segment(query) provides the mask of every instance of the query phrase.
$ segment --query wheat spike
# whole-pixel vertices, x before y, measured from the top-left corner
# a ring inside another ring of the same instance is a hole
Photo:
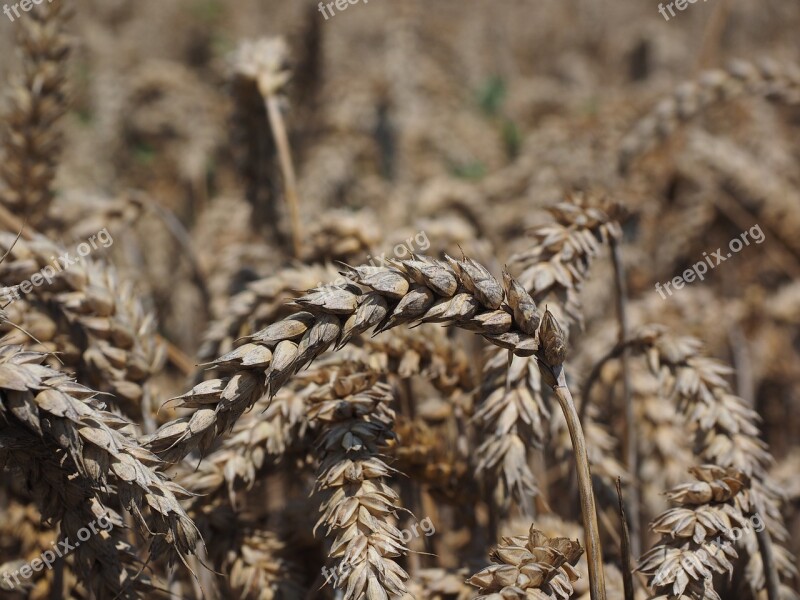
[[[170,561],[193,552],[198,540],[196,529],[178,501],[178,496],[186,495],[185,490],[167,480],[157,470],[161,463],[157,457],[140,447],[136,439],[124,430],[131,425],[127,420],[104,411],[95,398],[95,392],[76,383],[59,372],[44,365],[45,355],[13,346],[0,347],[2,408],[8,419],[12,416],[29,430],[62,450],[76,466],[77,471],[99,489],[104,489],[113,484],[122,505],[136,520],[143,532],[156,534],[151,550],[155,556],[166,555]],[[145,520],[145,506],[149,506],[150,520]]]
[[[471,577],[468,582],[479,588],[480,594],[476,600],[568,600],[573,594],[572,582],[579,578],[574,566],[583,552],[579,543],[565,538],[549,538],[532,525],[527,536],[503,537],[501,544],[491,553],[492,560],[497,564],[487,567]]]
[[[35,343],[20,330],[6,327],[3,344],[25,344],[33,348],[58,353],[62,362],[76,371],[79,377],[102,392],[111,392],[118,408],[134,418],[151,418],[149,406],[152,393],[148,381],[163,367],[165,352],[155,335],[156,327],[154,316],[146,311],[130,283],[121,280],[113,269],[86,257],[66,268],[56,270],[52,264],[68,250],[36,234],[31,240],[16,239],[12,234],[0,233],[0,250],[11,253],[0,266],[0,283],[5,284],[6,303],[9,297],[14,300],[7,308],[8,320],[18,324],[43,344]],[[52,283],[45,281],[31,289],[30,293],[17,295],[15,285],[32,277],[48,266],[53,270]],[[70,260],[76,258],[75,251],[70,251]]]
[[[485,366],[481,391],[482,401],[474,417],[482,432],[484,440],[477,450],[477,470],[500,484],[496,492],[503,506],[512,498],[525,510],[530,510],[529,498],[539,493],[527,460],[527,447],[541,444],[550,414],[544,401],[540,374],[534,357],[514,357],[509,364],[505,351],[493,350]],[[571,320],[583,323],[579,293],[593,260],[610,237],[621,237],[621,230],[617,220],[617,211],[613,205],[604,210],[591,206],[584,197],[576,196],[549,208],[555,222],[532,231],[533,243],[530,249],[511,258],[509,267],[520,273],[519,283],[538,305],[545,303],[562,316],[559,322],[567,325]],[[601,449],[608,445],[593,439],[589,447],[593,464],[602,464],[604,459]],[[588,421],[585,425],[587,436],[602,436],[602,431]],[[564,430],[559,438],[570,450],[569,439]],[[506,287],[511,286],[510,275],[504,274]],[[563,347],[560,355],[549,360],[563,360]]]
[[[659,600],[721,600],[714,588],[713,575],[718,574],[732,575],[738,556],[734,542],[727,536],[733,528],[747,529],[747,516],[753,509],[749,496],[749,478],[741,472],[711,465],[690,469],[697,482],[678,486],[667,494],[677,506],[664,512],[650,525],[653,531],[662,535],[661,541],[641,558],[639,570],[649,577],[649,585],[655,589]]]
[[[0,202],[18,214],[27,216],[31,225],[36,226],[44,219],[53,197],[51,186],[56,173],[62,141],[57,122],[66,111],[68,102],[65,87],[66,66],[70,47],[64,28],[69,12],[62,0],[54,0],[30,12],[18,25],[18,41],[22,63],[22,73],[10,83],[11,108],[6,116],[9,126],[0,139],[6,151],[4,159],[0,164],[0,177],[7,186],[0,190]]]
[[[770,534],[775,541],[776,564],[782,577],[792,579],[796,575],[790,554],[783,545],[787,539],[787,533],[781,513],[782,496],[766,470],[772,459],[767,446],[761,439],[758,415],[744,399],[732,393],[729,382],[724,378],[733,370],[720,362],[703,356],[701,352],[702,344],[695,338],[673,336],[662,326],[647,326],[641,328],[631,341],[634,349],[646,357],[650,368],[661,384],[660,396],[677,402],[680,410],[695,430],[695,454],[702,460],[721,467],[735,469],[752,479],[750,496],[757,511],[763,516]],[[745,532],[744,541],[748,550],[747,581],[754,594],[765,587],[765,580],[756,538],[752,531]]]
[[[51,550],[58,540],[77,541],[79,530],[104,517],[113,527],[106,527],[73,549],[75,567],[81,578],[98,598],[139,598],[142,592],[154,592],[155,588],[149,577],[140,573],[143,566],[128,543],[123,520],[116,512],[98,499],[97,493],[107,489],[105,481],[98,481],[95,472],[89,472],[85,466],[89,459],[103,453],[88,446],[83,448],[85,460],[76,463],[75,453],[63,448],[65,442],[72,448],[81,445],[78,434],[46,415],[22,409],[17,397],[42,386],[41,396],[55,390],[44,389],[51,381],[46,379],[38,386],[22,373],[13,369],[13,364],[5,363],[4,387],[0,393],[2,400],[0,407],[7,424],[0,429],[0,462],[22,472],[26,487],[41,512],[41,519],[46,524],[60,524],[61,536],[44,549]],[[55,595],[60,595],[52,580],[24,581],[19,585],[11,578],[11,588],[33,588],[37,590],[43,585]],[[67,589],[73,589],[79,582],[67,576]],[[6,347],[4,354],[15,353],[14,347]],[[42,431],[48,431],[48,437],[41,439]],[[87,421],[82,430],[95,423]],[[76,384],[72,384],[68,389],[79,388]],[[19,563],[10,573],[19,568]]]
[[[178,399],[181,406],[197,409],[192,415],[165,425],[149,439],[149,445],[160,455],[170,460],[182,457],[195,448],[207,449],[214,439],[230,428],[240,415],[266,393],[273,395],[299,370],[332,346],[340,347],[371,327],[381,331],[403,324],[439,322],[475,331],[493,343],[523,356],[532,356],[539,348],[537,336],[525,333],[523,329],[533,331],[531,323],[520,319],[529,317],[530,298],[517,293],[507,298],[502,287],[485,268],[469,259],[442,261],[422,256],[407,260],[398,260],[393,267],[354,267],[349,269],[355,283],[316,289],[295,301],[298,312],[254,334],[247,343],[211,363],[217,370],[232,371],[232,375],[203,382]]]
[[[636,158],[667,138],[684,122],[688,121],[715,103],[750,95],[761,96],[771,100],[795,105],[800,99],[800,72],[795,65],[780,65],[772,61],[765,60],[755,64],[742,61],[732,62],[726,70],[713,70],[702,73],[696,82],[687,82],[679,86],[672,96],[663,100],[646,116],[639,121],[621,143],[618,159],[620,171],[626,173]]]
[[[321,432],[318,444],[320,459],[316,490],[322,494],[321,515],[315,529],[324,529],[331,542],[329,557],[334,560],[333,568],[338,577],[337,587],[344,591],[344,600],[384,600],[403,595],[406,591],[404,582],[409,575],[391,559],[407,553],[401,533],[393,523],[399,508],[399,495],[383,481],[392,471],[380,457],[380,450],[392,436],[394,413],[388,406],[392,399],[391,389],[368,373],[355,373],[341,377],[315,391],[310,398],[309,418],[318,421]]]

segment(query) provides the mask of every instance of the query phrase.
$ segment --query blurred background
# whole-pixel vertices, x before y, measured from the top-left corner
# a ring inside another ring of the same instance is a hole
[[[157,331],[171,350],[162,371],[155,375],[161,399],[184,392],[194,365],[227,350],[235,336],[224,319],[239,310],[234,300],[254,283],[280,274],[281,284],[258,291],[271,317],[284,299],[335,276],[334,260],[358,265],[425,231],[432,255],[466,253],[498,274],[511,257],[531,246],[528,232],[548,221],[544,209],[571,195],[599,197],[624,205],[622,252],[633,325],[656,321],[703,340],[706,353],[736,366],[735,391],[754,405],[776,462],[773,473],[787,497],[789,530],[800,535],[800,189],[800,76],[800,4],[795,0],[709,0],[691,4],[666,21],[656,2],[622,0],[360,1],[326,18],[317,3],[298,0],[75,0],[66,27],[71,53],[61,64],[67,91],[61,156],[48,215],[29,223],[68,248],[106,226],[115,243],[104,255],[135,286],[137,299],[158,319]],[[581,291],[583,324],[572,332],[573,361],[585,373],[615,340],[613,268],[604,254]],[[748,247],[708,276],[664,301],[653,289],[758,223],[766,242]],[[0,13],[0,79],[13,80],[24,68],[16,41],[25,13],[15,23]],[[273,95],[287,144],[276,143],[276,123],[263,102],[258,73],[274,75]],[[758,83],[747,93],[726,85],[719,69],[750,73],[739,60],[756,65]],[[287,207],[286,150],[296,171],[297,219]],[[613,409],[600,418],[614,439],[621,439],[622,418]],[[716,86],[711,97],[681,83],[693,80]],[[678,481],[653,481],[654,496]],[[463,348],[479,353],[473,337],[464,336]],[[787,540],[797,556],[800,536]]]

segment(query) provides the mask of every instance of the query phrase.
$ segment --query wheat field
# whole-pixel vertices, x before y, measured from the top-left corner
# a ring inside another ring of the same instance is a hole
[[[204,600],[800,600],[800,6],[791,0],[630,2],[622,0],[366,1],[188,0],[19,0],[0,11],[0,331],[0,598],[42,600],[186,599]]]

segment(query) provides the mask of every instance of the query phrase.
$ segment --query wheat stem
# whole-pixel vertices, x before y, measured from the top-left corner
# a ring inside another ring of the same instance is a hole
[[[634,600],[634,594],[631,559],[631,549],[629,529],[627,517],[625,512],[623,495],[621,487],[621,477],[616,478],[616,489],[618,497],[618,508],[621,526],[622,537],[621,552],[622,571],[625,600]]]
[[[270,94],[265,97],[265,103],[270,123],[270,127],[278,150],[279,158],[285,189],[285,197],[289,213],[294,255],[299,258],[301,252],[302,234],[299,213],[299,197],[295,172],[291,155],[289,141],[277,98],[274,94]]]
[[[776,567],[771,538],[767,526],[755,531],[763,566],[768,600],[780,600],[780,578]]]
[[[550,383],[566,419],[575,455],[580,496],[582,517],[585,531],[585,540],[590,583],[591,600],[606,600],[606,596],[601,545],[597,520],[597,514],[591,479],[590,467],[585,439],[572,396],[567,386],[563,366],[548,367],[552,376]]]
[[[623,348],[621,357],[623,396],[626,428],[625,433],[625,465],[631,476],[631,484],[628,491],[631,535],[631,550],[637,556],[641,554],[640,517],[640,496],[637,484],[638,478],[638,448],[636,426],[636,420],[631,391],[631,385],[629,363],[630,348]],[[627,297],[625,275],[618,238],[610,238],[611,255],[615,276],[617,318],[619,322],[619,333],[618,339],[621,344],[628,338],[630,329],[627,311]],[[588,404],[588,395],[586,399]]]

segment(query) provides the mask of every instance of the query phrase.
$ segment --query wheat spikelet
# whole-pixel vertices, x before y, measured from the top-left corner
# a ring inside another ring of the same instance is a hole
[[[710,465],[690,469],[697,482],[678,486],[669,492],[669,497],[677,506],[660,515],[651,525],[653,531],[662,535],[661,541],[641,558],[639,570],[649,576],[649,585],[655,589],[659,600],[721,600],[714,588],[713,575],[732,574],[738,556],[735,547],[728,535],[734,528],[747,529],[747,516],[753,510],[748,493],[749,478],[741,472]]]
[[[668,138],[680,124],[689,120],[715,103],[750,95],[762,96],[772,100],[792,104],[800,102],[800,71],[793,65],[779,65],[771,61],[765,61],[755,64],[742,61],[737,61],[730,64],[727,70],[716,70],[704,72],[696,82],[687,82],[678,87],[672,96],[660,102],[651,113],[639,121],[621,143],[619,154],[619,168],[623,173],[627,172],[634,160],[657,144]]]
[[[62,143],[62,136],[57,127],[57,122],[67,109],[67,96],[65,90],[65,74],[70,45],[63,29],[69,13],[62,0],[55,0],[31,12],[18,24],[20,56],[22,61],[22,74],[11,83],[11,108],[6,116],[9,126],[0,139],[5,151],[4,159],[0,164],[0,176],[7,186],[0,190],[0,202],[19,214],[27,216],[34,227],[43,219],[53,198],[51,187],[55,175]]]
[[[469,583],[479,588],[480,594],[476,600],[568,600],[573,594],[572,582],[579,578],[574,566],[583,552],[579,543],[565,538],[549,538],[532,525],[527,536],[503,537],[501,543],[492,553],[491,557],[496,564],[486,568],[471,577]]]

